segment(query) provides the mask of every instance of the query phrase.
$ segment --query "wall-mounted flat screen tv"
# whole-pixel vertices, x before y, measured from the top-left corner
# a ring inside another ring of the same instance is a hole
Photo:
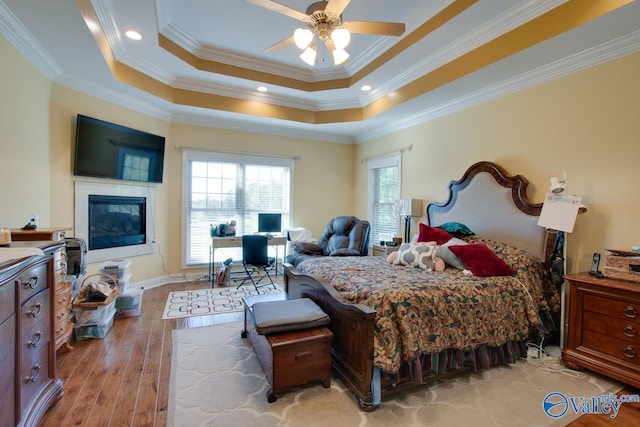
[[[165,137],[152,134],[78,114],[77,119],[74,171],[75,176],[83,176],[155,183],[161,183],[163,178],[163,172]]]

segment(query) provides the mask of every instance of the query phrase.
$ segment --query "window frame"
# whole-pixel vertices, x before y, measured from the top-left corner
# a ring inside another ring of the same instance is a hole
[[[294,158],[255,154],[237,153],[225,153],[212,151],[192,150],[184,150],[182,157],[182,215],[181,226],[182,230],[181,253],[181,269],[198,269],[207,268],[209,261],[202,263],[187,263],[187,247],[189,232],[188,228],[190,215],[189,202],[191,195],[191,173],[190,162],[194,161],[201,162],[228,163],[256,166],[268,166],[289,168],[289,193],[287,202],[289,207],[288,213],[289,223],[283,220],[282,228],[283,232],[290,227],[290,223],[293,217],[293,198],[294,190],[293,186],[294,178]]]
[[[401,196],[402,168],[401,154],[396,155],[388,156],[370,160],[368,162],[368,202],[368,217],[371,224],[372,233],[372,237],[370,240],[370,245],[379,244],[380,240],[373,234],[376,232],[377,226],[375,223],[374,212],[374,191],[376,190],[374,187],[374,179],[373,175],[375,170],[387,167],[397,166],[398,182],[396,190],[395,198],[393,202],[395,211],[397,203]],[[400,219],[396,212],[394,223],[395,230],[391,230],[396,236],[400,236]]]

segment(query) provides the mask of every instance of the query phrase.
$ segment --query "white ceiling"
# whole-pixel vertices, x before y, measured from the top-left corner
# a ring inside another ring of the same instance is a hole
[[[200,58],[308,82],[317,82],[351,77],[455,1],[453,0],[351,0],[343,15],[344,20],[403,22],[407,29],[402,37],[394,37],[354,34],[347,50],[352,56],[345,66],[334,66],[320,48],[316,67],[307,66],[298,57],[300,51],[293,45],[274,53],[265,53],[264,49],[290,36],[301,22],[242,0],[76,0],[91,3],[116,60],[171,87],[294,108],[313,112],[367,107],[379,99],[392,99],[395,92],[468,52],[566,3],[560,0],[481,0],[346,88],[316,91],[307,91],[195,69],[159,45],[158,33]],[[640,3],[635,1],[593,20],[435,88],[364,120],[341,123],[312,124],[177,104],[118,81],[113,75],[74,0],[0,0],[0,32],[53,82],[168,121],[349,143],[364,141],[464,108],[602,63],[640,50]],[[313,0],[279,0],[287,6],[303,13]],[[136,29],[144,38],[137,43],[124,37],[124,30]],[[621,0],[572,0],[594,4]],[[255,91],[262,83],[270,90],[265,94]],[[359,89],[365,83],[374,89],[366,93]]]

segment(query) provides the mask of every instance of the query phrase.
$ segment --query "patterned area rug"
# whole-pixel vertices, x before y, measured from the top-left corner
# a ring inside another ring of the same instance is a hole
[[[225,426],[368,426],[459,426],[463,425],[486,426],[563,426],[579,417],[572,411],[554,420],[543,411],[543,401],[548,394],[556,392],[569,396],[590,398],[621,390],[620,384],[610,379],[586,372],[566,375],[542,369],[532,362],[522,361],[511,365],[453,377],[397,395],[391,399],[385,399],[376,411],[369,413],[360,411],[352,395],[340,381],[334,378],[330,388],[323,388],[319,382],[295,388],[277,398],[276,402],[269,404],[265,397],[269,387],[262,369],[248,340],[241,338],[242,321],[190,329],[174,330],[168,420],[168,427]]]
[[[243,311],[242,301],[242,297],[263,294],[281,292],[281,289],[275,284],[272,285],[259,287],[257,292],[253,285],[244,285],[237,289],[233,286],[229,287],[212,288],[171,292],[167,299],[162,319],[173,319],[194,316],[209,315]]]

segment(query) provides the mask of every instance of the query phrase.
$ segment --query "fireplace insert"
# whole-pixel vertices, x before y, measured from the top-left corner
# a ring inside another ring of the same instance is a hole
[[[88,241],[90,250],[146,244],[146,197],[138,197],[97,195],[89,195],[89,216]]]

